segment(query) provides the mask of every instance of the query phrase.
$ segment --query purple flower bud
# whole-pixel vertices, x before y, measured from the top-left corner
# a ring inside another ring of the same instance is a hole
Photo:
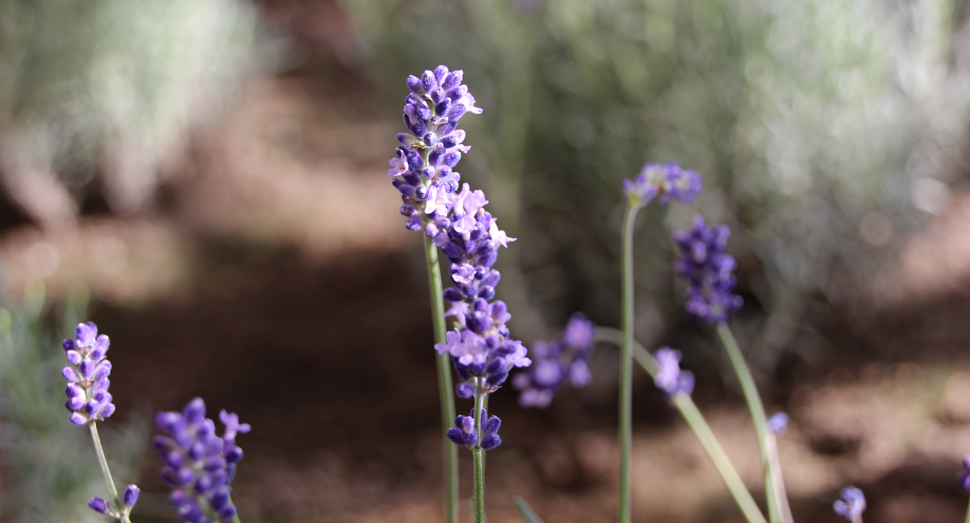
[[[461,382],[456,385],[456,395],[464,399],[470,399],[474,397],[475,391],[475,387],[469,383],[465,382]]]
[[[843,489],[841,493],[841,499],[834,502],[834,509],[836,513],[850,521],[856,521],[860,519],[862,514],[866,508],[866,501],[862,491],[854,486],[850,486]]]
[[[74,350],[68,350],[66,353],[67,360],[73,365],[77,366],[83,361],[83,357],[78,351]]]
[[[95,497],[89,500],[88,505],[91,509],[99,513],[104,514],[109,514],[110,508],[109,504],[103,499]]]
[[[768,419],[767,424],[769,431],[775,435],[782,435],[786,430],[788,425],[789,419],[788,415],[782,411],[774,414]]]
[[[70,415],[69,419],[73,424],[78,425],[82,425],[87,423],[88,419],[78,412],[74,412]]]
[[[76,370],[72,367],[64,367],[62,370],[62,375],[68,382],[72,383],[76,383],[81,381],[81,377]]]
[[[129,485],[126,489],[123,496],[123,503],[128,507],[134,507],[138,499],[139,494],[141,490],[135,485]]]

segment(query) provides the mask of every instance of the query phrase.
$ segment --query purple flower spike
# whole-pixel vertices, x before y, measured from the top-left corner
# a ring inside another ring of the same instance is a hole
[[[789,418],[787,414],[783,412],[779,412],[774,414],[768,419],[767,424],[768,430],[776,436],[783,434],[786,430],[789,422]]]
[[[661,347],[654,353],[653,357],[658,367],[658,371],[654,380],[656,386],[664,391],[668,398],[672,398],[675,394],[682,393],[688,395],[692,393],[695,381],[693,374],[689,371],[682,371],[679,365],[682,358],[680,351],[674,350],[667,347]]]
[[[553,342],[549,343],[541,341],[535,343],[531,351],[535,361],[530,369],[516,375],[513,384],[521,393],[519,399],[520,406],[543,408],[548,406],[557,390],[564,384],[568,383],[574,387],[582,387],[589,383],[591,379],[587,364],[594,351],[594,338],[595,325],[581,313],[575,313],[569,321],[563,333]]]
[[[242,458],[242,451],[235,443],[236,434],[250,432],[250,424],[240,424],[238,414],[221,411],[219,416],[225,427],[222,437],[217,435],[214,421],[206,417],[206,408],[202,398],[195,398],[188,403],[181,412],[159,412],[155,418],[156,427],[165,435],[153,437],[152,444],[165,465],[161,474],[162,479],[174,489],[170,497],[173,504],[179,507],[179,515],[186,521],[194,523],[205,521],[203,511],[196,501],[196,496],[204,496],[216,512],[215,517],[221,521],[230,521],[237,512],[229,499],[229,485],[235,473],[236,465]],[[124,501],[128,504],[128,490]],[[134,495],[137,499],[137,486]]]
[[[694,317],[705,323],[726,322],[730,314],[740,309],[743,301],[739,296],[732,294],[736,281],[733,272],[736,267],[735,259],[730,255],[725,253],[727,239],[731,231],[724,225],[707,227],[704,218],[698,214],[695,218],[694,228],[687,232],[674,231],[673,237],[682,255],[676,266],[677,272],[688,281],[689,287],[687,294],[686,309]]]
[[[110,344],[109,336],[97,334],[97,326],[91,322],[79,324],[75,330],[75,339],[65,339],[62,344],[69,364],[62,369],[62,375],[68,383],[67,392],[68,400],[65,405],[70,414],[69,420],[78,426],[106,419],[115,411],[115,406],[111,402],[112,398],[108,391],[111,363],[104,358]]]
[[[862,513],[866,510],[866,501],[863,492],[854,486],[850,486],[843,489],[841,493],[841,499],[834,502],[834,509],[837,514],[853,522],[860,521]]]
[[[667,204],[673,199],[686,203],[692,203],[702,191],[702,180],[699,174],[692,170],[685,170],[678,164],[671,162],[666,164],[646,163],[639,174],[632,180],[623,180],[623,191],[632,205],[645,206],[655,199],[661,204]]]

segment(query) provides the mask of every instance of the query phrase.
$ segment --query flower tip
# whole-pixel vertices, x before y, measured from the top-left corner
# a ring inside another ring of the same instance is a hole
[[[134,507],[138,499],[140,493],[140,489],[135,485],[129,485],[126,489],[123,496],[123,500],[124,504],[128,507]]]
[[[109,506],[107,502],[103,499],[95,497],[89,500],[88,505],[91,509],[99,513],[104,514],[108,514],[109,510]]]
[[[776,436],[783,434],[786,430],[789,422],[789,418],[787,414],[783,412],[777,412],[768,419],[767,424],[769,431]]]

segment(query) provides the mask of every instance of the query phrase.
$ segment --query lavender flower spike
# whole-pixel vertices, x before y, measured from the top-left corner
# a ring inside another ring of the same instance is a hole
[[[69,364],[63,368],[62,375],[68,382],[65,392],[67,396],[66,408],[70,413],[70,421],[78,426],[109,418],[115,410],[111,395],[108,391],[111,363],[104,357],[111,343],[107,335],[98,335],[97,326],[91,322],[79,324],[75,330],[75,337],[64,340],[62,344]]]
[[[862,491],[854,486],[850,486],[843,489],[841,493],[840,500],[835,501],[834,505],[834,509],[837,514],[855,523],[861,521],[861,516],[866,508],[866,501]]]
[[[657,387],[664,391],[667,397],[671,398],[679,393],[690,395],[694,389],[695,380],[692,372],[681,370],[679,365],[682,358],[680,351],[661,346],[652,356],[657,364],[658,370],[654,380]]]
[[[632,180],[623,180],[623,190],[631,204],[640,207],[644,206],[655,199],[661,204],[668,204],[672,198],[685,203],[692,203],[697,196],[702,192],[702,180],[699,174],[692,170],[685,170],[678,164],[671,162],[664,164],[646,163],[639,174]]]
[[[250,424],[239,424],[237,414],[222,412],[219,419],[226,425],[222,437],[216,435],[215,423],[205,416],[206,408],[202,398],[195,398],[187,404],[181,412],[161,412],[156,415],[155,424],[165,435],[153,437],[152,443],[164,464],[161,474],[162,479],[173,489],[170,499],[182,520],[192,523],[230,522],[236,514],[236,509],[230,498],[230,484],[235,474],[237,465],[244,453],[235,443],[237,433],[249,433]]]
[[[962,486],[965,490],[970,491],[970,454],[966,454],[962,460],[963,468],[959,475],[959,480]]]
[[[698,214],[695,218],[694,228],[687,232],[674,231],[673,238],[681,251],[682,257],[677,263],[676,271],[687,280],[689,285],[686,306],[687,311],[696,318],[707,323],[726,322],[729,315],[740,309],[743,300],[738,296],[731,293],[737,281],[732,273],[736,267],[735,259],[730,255],[725,253],[727,239],[731,231],[724,225],[707,227],[704,218]]]
[[[523,407],[532,407],[543,408],[548,406],[557,390],[567,382],[576,387],[583,387],[592,380],[587,364],[594,351],[594,335],[595,325],[581,313],[575,313],[569,321],[564,332],[552,343],[537,341],[532,348],[532,355],[535,361],[529,369],[516,375],[513,380],[514,387],[520,391],[519,404]]]

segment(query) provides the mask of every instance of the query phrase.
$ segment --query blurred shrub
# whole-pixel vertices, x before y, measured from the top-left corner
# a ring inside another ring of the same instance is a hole
[[[966,63],[952,48],[955,5],[947,1],[929,0],[917,4],[830,0],[783,2],[748,0],[708,1],[623,0],[403,1],[343,0],[394,107],[404,98],[404,76],[443,63],[466,70],[465,79],[485,111],[481,118],[468,118],[471,172],[487,189],[516,244],[530,287],[530,299],[552,318],[564,318],[576,308],[601,321],[616,322],[618,299],[617,251],[621,179],[633,176],[645,161],[675,161],[704,175],[706,191],[696,207],[711,220],[729,224],[736,232],[729,249],[741,258],[741,290],[747,293],[747,316],[762,334],[760,344],[770,349],[788,344],[802,319],[837,304],[865,302],[864,278],[915,222],[910,191],[916,177],[932,176],[947,180],[955,173],[967,122]],[[664,226],[685,227],[694,210],[668,209],[652,209],[641,228],[638,276],[653,296],[640,307],[645,330],[653,337],[680,302],[681,290],[672,287],[672,249]],[[939,153],[932,163],[925,160],[929,149]]]
[[[53,223],[72,218],[76,206],[72,195],[98,175],[108,203],[117,211],[134,211],[151,200],[158,181],[157,165],[183,141],[189,128],[205,122],[229,105],[241,76],[251,69],[256,31],[255,7],[243,0],[0,0],[0,172],[7,190],[36,219]]]
[[[45,304],[43,284],[36,282],[28,290],[22,304],[5,304],[0,310],[0,465],[1,477],[12,479],[12,483],[0,486],[0,519],[25,523],[76,522],[104,522],[104,517],[87,508],[87,501],[94,496],[106,497],[106,487],[87,429],[70,424],[65,407],[64,381],[59,372],[66,362],[60,341],[72,335],[74,326],[85,318],[86,297],[75,297],[61,309],[56,326],[47,324],[48,308]],[[123,487],[137,471],[135,464],[145,450],[147,427],[140,419],[134,418],[119,431],[110,429],[118,423],[102,424],[102,436],[115,479]]]

